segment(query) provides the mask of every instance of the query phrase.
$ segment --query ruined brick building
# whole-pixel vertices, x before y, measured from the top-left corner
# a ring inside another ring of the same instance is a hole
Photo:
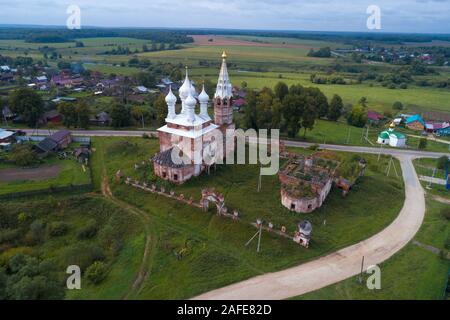
[[[166,97],[166,102],[168,106],[168,114],[165,120],[166,124],[158,130],[160,145],[160,152],[155,155],[153,159],[155,174],[161,178],[180,185],[193,177],[199,175],[219,157],[222,157],[227,150],[219,149],[225,145],[216,132],[220,132],[224,138],[227,129],[234,130],[232,99],[232,88],[227,69],[226,56],[225,51],[222,55],[222,64],[213,101],[214,109],[214,121],[208,114],[209,97],[206,92],[204,87],[199,95],[189,78],[187,68],[184,82],[178,91],[181,102],[181,112],[177,114],[176,109],[177,99],[171,89]],[[174,154],[184,161],[174,161]],[[197,101],[200,105],[199,113],[196,112]],[[204,162],[205,154],[210,161]]]
[[[314,156],[308,157],[297,156],[289,160],[285,167],[279,173],[279,178],[281,185],[281,199],[282,205],[292,211],[305,213],[309,213],[322,206],[331,189],[337,167],[339,166],[339,162]]]

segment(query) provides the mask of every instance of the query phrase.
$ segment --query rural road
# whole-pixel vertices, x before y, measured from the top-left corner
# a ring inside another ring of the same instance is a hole
[[[415,235],[421,226],[425,213],[425,202],[424,191],[420,183],[413,165],[412,160],[418,157],[426,157],[437,158],[444,154],[439,153],[405,149],[382,148],[334,145],[323,144],[320,148],[339,151],[376,154],[380,153],[394,156],[399,159],[405,184],[405,200],[404,205],[396,219],[386,228],[370,238],[315,260],[282,271],[265,274],[221,288],[199,295],[192,299],[198,299],[251,300],[256,299],[267,300],[284,299],[314,291],[356,275],[360,272],[362,257],[365,259],[364,269],[372,265],[379,264],[388,259],[406,245]],[[115,131],[101,130],[99,131],[73,131],[73,135],[96,136],[139,136],[150,131]],[[309,147],[311,143],[292,141],[284,141],[287,147]],[[43,130],[38,134],[48,134],[48,130]]]
[[[364,256],[364,270],[369,266],[382,263],[406,245],[414,236],[421,226],[425,212],[425,203],[424,192],[418,179],[412,163],[412,156],[400,155],[399,157],[405,183],[405,192],[406,198],[402,209],[396,219],[385,229],[368,239],[307,263],[278,272],[270,273],[259,276],[199,295],[193,298],[197,300],[271,300],[284,299],[314,291],[356,275],[360,272],[362,257]]]
[[[444,153],[432,152],[408,149],[397,149],[385,147],[381,148],[377,147],[367,147],[344,145],[319,144],[320,148],[337,151],[354,152],[378,154],[381,150],[381,154],[389,154],[395,156],[406,155],[418,157],[427,157],[436,158],[446,154],[450,157],[450,153]],[[142,130],[127,130],[129,131],[121,130],[71,130],[73,136],[106,137],[141,137],[144,133],[156,135],[156,131]],[[287,140],[281,140],[289,147],[308,147],[314,144],[312,143]],[[34,129],[19,129],[22,131],[27,133],[27,135],[49,135],[51,131],[43,129],[36,130]],[[54,129],[51,133],[55,132]]]

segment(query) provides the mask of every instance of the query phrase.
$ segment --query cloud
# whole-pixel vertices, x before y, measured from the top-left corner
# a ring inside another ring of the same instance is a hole
[[[64,25],[67,18],[66,9],[71,4],[78,4],[82,11],[82,24],[96,26],[172,27],[226,28],[267,29],[366,31],[367,7],[373,4],[381,7],[382,19],[382,30],[392,32],[450,32],[450,0],[363,0],[359,1],[343,0],[233,0],[150,0],[135,0],[131,2],[112,0],[63,0],[59,1],[49,0],[22,0],[8,1],[0,0],[0,19],[3,23],[26,24],[51,24]]]

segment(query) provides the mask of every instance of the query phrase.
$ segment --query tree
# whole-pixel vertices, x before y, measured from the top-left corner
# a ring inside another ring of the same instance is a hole
[[[14,144],[11,151],[9,155],[9,159],[14,163],[19,166],[23,166],[22,167],[31,165],[37,162],[37,157],[31,145],[27,144]]]
[[[393,105],[393,109],[396,110],[402,110],[404,108],[402,103],[398,101],[396,101]]]
[[[418,149],[422,150],[426,149],[428,140],[426,139],[428,138],[420,138],[418,146]]]
[[[437,168],[441,170],[445,170],[446,168],[447,163],[449,160],[450,159],[446,156],[441,156],[441,157],[437,159]]]
[[[63,102],[58,105],[58,111],[63,117],[63,123],[66,127],[70,128],[70,127],[75,125],[76,121],[76,114],[74,106],[70,103],[66,102]]]
[[[160,94],[154,103],[154,107],[156,112],[156,120],[158,124],[158,125],[162,125],[165,123],[165,119],[167,115],[168,111],[167,110],[167,105],[165,101],[165,98],[163,94]]]
[[[257,106],[257,95],[255,91],[250,91],[247,93],[246,100],[247,104],[244,108],[244,115],[243,124],[246,129],[251,128],[257,129],[257,114],[256,110]]]
[[[58,111],[63,117],[63,124],[69,128],[71,127],[75,127],[87,129],[89,127],[90,109],[87,103],[82,100],[76,104],[64,102],[58,105]]]
[[[306,135],[306,131],[309,130],[307,129],[312,130],[314,126],[316,118],[318,117],[317,110],[313,102],[309,102],[308,104],[307,102],[303,111],[301,124],[304,129],[304,138]],[[307,100],[312,100],[315,98],[311,97],[308,97]]]
[[[367,98],[365,97],[361,97],[358,103],[362,106],[365,107],[367,107]]]
[[[137,121],[141,122],[142,126],[142,128],[145,128],[145,124],[144,117],[145,117],[147,113],[146,111],[143,107],[139,106],[136,106],[132,108],[131,113],[132,117]]]
[[[86,276],[89,281],[94,284],[98,284],[104,280],[107,274],[107,268],[105,264],[100,261],[96,261],[86,269]]]
[[[130,120],[131,116],[129,107],[123,104],[117,103],[116,103],[112,106],[110,114],[112,119],[112,126],[116,128],[125,127],[129,125],[130,125]]]
[[[284,97],[289,93],[289,89],[286,83],[282,82],[279,82],[275,85],[274,90],[276,99],[277,98],[281,101],[283,101]]]
[[[75,110],[77,117],[77,122],[76,126],[80,128],[86,129],[89,127],[90,111],[89,105],[84,101],[81,101],[76,105]]]
[[[6,299],[17,300],[40,300],[44,299],[49,300],[63,299],[65,294],[63,285],[59,280],[54,268],[54,263],[45,260],[41,261],[34,257],[22,254],[17,254],[10,259],[8,265],[9,272],[6,275],[6,285],[4,294]],[[0,293],[1,296],[1,288]]]
[[[242,89],[244,89],[248,87],[248,83],[246,81],[242,81],[241,86]]]
[[[335,94],[332,98],[329,109],[328,115],[328,119],[333,121],[337,121],[342,114],[344,107],[342,99],[339,95]]]
[[[347,118],[347,122],[351,125],[358,127],[362,127],[361,128],[365,126],[368,120],[367,115],[367,111],[363,106],[359,105],[355,106],[354,105],[350,114],[349,114]]]
[[[328,114],[329,104],[328,106],[328,101],[326,97],[320,89],[316,88],[308,88],[304,91],[306,95],[312,98],[307,100],[308,102],[311,106],[310,110],[314,110],[317,117],[324,117]]]
[[[304,109],[305,104],[306,106],[306,100],[305,96],[298,94],[288,93],[290,94],[286,95],[283,101],[283,106],[282,108],[283,112],[283,116],[286,121],[286,127],[288,136],[294,138],[298,133],[301,128],[301,119],[303,115]],[[295,88],[289,92],[295,92],[299,88]]]
[[[39,119],[42,115],[44,111],[44,103],[40,95],[34,91],[30,89],[26,88],[22,88],[12,92],[9,99],[9,104],[12,112],[16,113],[22,116],[23,120],[27,123],[28,126],[32,127],[36,126]]]

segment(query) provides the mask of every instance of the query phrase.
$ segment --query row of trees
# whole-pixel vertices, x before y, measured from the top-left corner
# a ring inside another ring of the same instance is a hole
[[[272,129],[279,128],[282,132],[286,132],[290,137],[295,137],[303,128],[305,136],[307,131],[313,129],[316,119],[321,118],[326,118],[335,121],[341,116],[344,108],[342,100],[338,95],[334,95],[330,103],[322,91],[317,88],[307,88],[300,85],[293,85],[289,87],[283,82],[279,82],[273,89],[265,88],[258,92],[252,91],[248,92],[243,124],[246,128],[263,129]]]

